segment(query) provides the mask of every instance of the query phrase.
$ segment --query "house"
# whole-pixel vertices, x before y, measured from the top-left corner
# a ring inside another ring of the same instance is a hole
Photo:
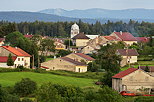
[[[114,36],[119,39],[125,43],[126,43],[126,45],[130,46],[134,43],[137,43],[137,39],[130,33],[129,32],[125,32],[119,31],[121,32],[114,32],[109,36]]]
[[[121,60],[120,64],[122,67],[128,64],[135,63],[137,62],[137,58],[139,54],[138,53],[136,50],[137,49],[118,49],[116,52],[116,54],[121,56],[122,58],[122,62]]]
[[[149,90],[149,91],[154,88],[154,77],[149,74],[143,70],[139,68],[140,69],[134,68],[130,68],[117,74],[113,76],[112,77],[112,88],[118,91],[118,92],[125,91],[130,91],[135,93],[139,91],[137,90],[143,87],[144,88],[148,88]]]
[[[89,56],[82,53],[72,53],[70,54],[66,56],[64,56],[72,59],[76,61],[89,63],[90,62],[94,61],[95,59]]]
[[[10,66],[7,66],[7,60],[10,53],[12,56],[12,58],[14,62],[14,66],[11,67],[14,68],[15,68],[19,66],[23,66],[27,68],[30,68],[30,57],[32,56],[23,50],[19,48],[15,47],[16,48],[9,46],[1,46],[0,49],[0,67],[7,68]]]
[[[63,44],[63,43],[56,41],[54,43],[56,51],[57,50],[65,50],[66,49],[66,45]]]
[[[151,40],[150,39],[149,37],[135,37],[138,43],[147,43]]]
[[[81,52],[84,54],[92,54],[98,51],[95,51],[101,47],[99,46],[97,46],[93,47],[92,45],[88,45],[84,47]]]
[[[0,46],[2,46],[4,44],[5,38],[0,38]]]
[[[41,67],[48,69],[47,68],[49,69],[47,70],[62,70],[76,72],[86,72],[87,70],[87,65],[85,63],[79,62],[67,57],[59,57],[61,58],[57,58],[46,62],[41,63]]]
[[[78,34],[72,38],[73,40],[73,44],[76,44],[77,48],[78,47],[86,46],[88,41],[89,41],[90,38],[85,35],[84,33],[79,33],[81,34]]]

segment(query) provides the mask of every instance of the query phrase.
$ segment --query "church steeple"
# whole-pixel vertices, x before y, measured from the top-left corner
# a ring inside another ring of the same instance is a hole
[[[75,35],[79,34],[79,27],[76,23],[72,25],[71,30],[71,37],[72,39]]]

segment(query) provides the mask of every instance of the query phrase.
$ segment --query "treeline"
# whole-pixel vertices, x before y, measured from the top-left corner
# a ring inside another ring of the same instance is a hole
[[[1,37],[9,33],[8,32],[8,31],[13,30],[13,31],[15,30],[20,32],[24,34],[39,34],[44,36],[59,37],[70,37],[70,32],[72,24],[76,22],[46,22],[40,21],[30,22],[12,23],[5,21],[0,21],[0,35]],[[154,27],[154,23],[142,22],[140,23],[136,21],[131,20],[127,23],[121,21],[115,22],[108,21],[107,23],[103,24],[97,21],[95,24],[91,24],[85,23],[80,20],[76,23],[78,24],[80,28],[80,32],[85,32],[83,33],[94,35],[98,34],[103,35],[108,35],[112,33],[114,31],[118,31],[129,32],[136,36],[148,36],[148,35],[153,33],[154,31],[153,32]],[[7,30],[8,29],[10,30]]]

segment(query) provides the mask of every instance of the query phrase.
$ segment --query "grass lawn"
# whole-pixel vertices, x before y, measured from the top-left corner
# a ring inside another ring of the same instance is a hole
[[[55,58],[46,58],[46,61],[53,60]]]
[[[154,61],[139,61],[137,62],[141,65],[139,66],[148,66],[146,65],[150,66],[154,66]],[[129,68],[128,66],[127,67],[123,67],[122,66],[121,71],[123,71]],[[133,64],[134,68],[138,68],[139,65],[134,65]]]
[[[34,81],[37,82],[38,85],[44,84],[48,82],[52,82],[54,84],[69,85],[77,86],[82,88],[91,87],[98,88],[98,86],[94,84],[94,81],[98,81],[93,79],[79,78],[64,76],[50,74],[42,73],[24,72],[8,72],[6,73],[0,73],[0,84],[4,87],[8,86],[12,86],[17,82],[21,80],[23,78],[29,78]]]

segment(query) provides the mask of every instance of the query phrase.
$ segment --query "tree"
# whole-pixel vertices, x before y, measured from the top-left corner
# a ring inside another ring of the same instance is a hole
[[[47,84],[45,84],[40,87],[37,91],[36,96],[37,101],[40,102],[63,102],[61,96],[60,94],[59,96],[57,89],[52,85],[54,84],[49,83]]]
[[[73,52],[70,51],[68,50],[59,50],[57,56],[61,57],[60,56],[62,57],[67,55]]]
[[[114,73],[118,73],[120,70],[120,66],[121,56],[120,56],[116,54],[117,44],[108,45],[110,44],[106,45],[108,46],[102,46],[100,50],[98,50],[98,54],[96,60],[100,66],[100,69],[105,69],[106,71],[110,71]]]
[[[115,74],[109,71],[107,72],[106,72],[102,78],[99,80],[105,85],[109,85],[107,86],[112,87],[112,76]]]
[[[21,81],[16,83],[14,87],[14,92],[19,95],[22,96],[26,96],[33,93],[37,88],[36,84],[37,83],[33,81],[28,78],[23,78]]]
[[[148,65],[147,67],[146,65],[145,70],[146,72],[150,72]]]
[[[7,65],[9,66],[13,66],[14,64],[14,62],[10,53],[7,60]]]

